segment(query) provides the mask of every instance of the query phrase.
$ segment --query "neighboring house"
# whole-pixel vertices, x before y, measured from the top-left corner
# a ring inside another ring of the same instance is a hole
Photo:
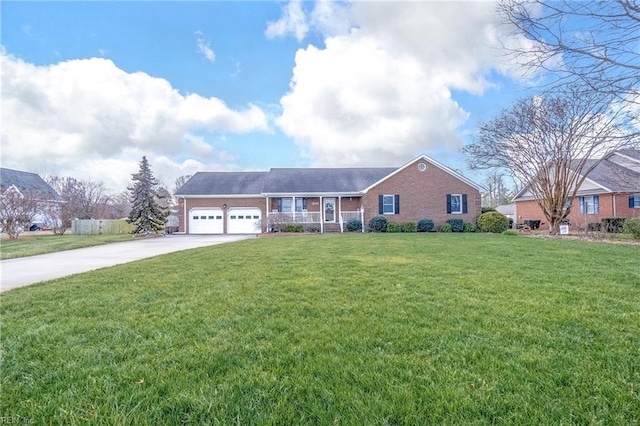
[[[620,217],[621,218],[640,217],[640,150],[621,150],[613,153],[600,163],[587,177],[578,190],[575,199],[568,200],[572,205],[572,210],[568,218],[570,226],[576,228],[582,228],[589,224],[601,223],[602,218]],[[526,220],[541,220],[541,227],[546,225],[546,220],[527,187],[515,196],[517,223],[521,223]]]
[[[460,218],[467,222],[475,222],[481,211],[481,199],[479,186],[451,169],[424,155],[399,168],[275,168],[265,172],[198,172],[175,193],[179,203],[179,231],[191,234],[254,233],[267,232],[270,222],[297,223],[317,228],[320,232],[341,232],[349,219],[359,219],[366,225],[373,216],[384,215],[390,221],[400,222],[432,219],[436,226],[451,218]]]
[[[508,218],[514,220],[515,224],[516,216],[515,212],[516,208],[515,204],[508,204],[506,205],[500,205],[495,208],[495,210],[504,215]]]
[[[59,194],[37,174],[33,173],[20,171],[4,168],[0,168],[0,190],[3,194],[7,191],[15,191],[20,194],[27,197],[31,197],[45,203],[59,203],[64,201]],[[51,225],[48,221],[47,214],[43,211],[38,211],[32,222],[47,225]]]

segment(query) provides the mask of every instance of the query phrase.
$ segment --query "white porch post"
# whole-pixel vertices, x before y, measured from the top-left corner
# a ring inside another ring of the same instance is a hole
[[[324,218],[324,211],[323,198],[324,197],[320,196],[320,233],[323,234],[324,232],[323,226]]]
[[[296,204],[295,206],[296,197],[294,196],[292,196],[292,214],[293,222],[296,223]]]
[[[366,232],[365,231],[364,214],[364,209],[361,205],[360,212],[362,228],[362,233]]]
[[[269,197],[267,194],[266,199],[265,214],[265,218],[264,222],[265,226],[264,232],[269,232],[269,216],[270,208]]]
[[[338,197],[339,203],[338,202],[339,208],[339,220],[340,232],[343,233],[343,225],[342,210],[342,206],[341,202],[342,198],[341,196]]]

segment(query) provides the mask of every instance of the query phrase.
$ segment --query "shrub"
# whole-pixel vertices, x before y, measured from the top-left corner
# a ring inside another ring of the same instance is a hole
[[[439,231],[442,232],[452,232],[452,228],[450,224],[449,223],[445,223],[441,225],[440,224]]]
[[[358,232],[362,231],[362,221],[358,219],[351,219],[347,221],[346,226],[347,231],[352,232]]]
[[[389,221],[387,225],[386,232],[393,233],[397,233],[401,232],[401,225],[398,223],[393,221]]]
[[[452,232],[463,232],[464,228],[464,221],[461,219],[448,219],[446,222],[451,226],[452,230]]]
[[[402,232],[411,233],[416,232],[417,228],[417,226],[416,222],[410,221],[406,221],[401,224],[401,230]]]
[[[508,229],[509,222],[507,217],[500,213],[496,211],[497,212],[488,212],[481,215],[478,219],[477,224],[481,231],[485,232],[498,233],[502,233]]]
[[[304,231],[310,233],[318,233],[320,232],[320,228],[319,226],[314,224],[310,224],[305,226]]]
[[[637,218],[631,218],[626,220],[624,224],[624,230],[626,233],[630,233],[635,239],[640,239],[640,217],[635,217]]]
[[[613,233],[622,233],[625,223],[625,218],[603,218],[602,223],[604,226],[606,232]]]
[[[296,233],[300,233],[304,231],[303,225],[299,224],[286,224],[283,228],[283,232]]]
[[[417,232],[429,232],[433,230],[434,228],[434,223],[432,220],[428,219],[422,219],[418,221],[417,226]]]
[[[470,233],[477,232],[477,228],[476,224],[469,222],[465,222],[464,225],[463,232]]]
[[[481,210],[481,214],[484,213],[494,211],[496,211],[495,208],[489,207],[482,207]]]
[[[383,216],[374,216],[369,222],[369,230],[373,232],[386,232],[387,228],[387,219]]]

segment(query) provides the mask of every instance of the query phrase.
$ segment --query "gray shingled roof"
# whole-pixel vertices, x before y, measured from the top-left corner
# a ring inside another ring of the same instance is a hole
[[[21,193],[25,194],[29,193],[36,194],[44,200],[49,200],[62,201],[61,196],[37,174],[33,173],[20,171],[4,168],[0,168],[0,187],[3,192],[12,186],[15,186]]]
[[[612,161],[606,159],[601,162],[588,174],[587,178],[592,181],[608,189],[613,192],[631,192],[640,191],[640,173],[634,171],[628,168],[622,166]],[[589,160],[585,166],[587,168],[593,164],[594,160]]]
[[[190,179],[176,192],[175,196],[222,195],[290,194],[303,193],[358,193],[397,170],[396,168],[275,168],[267,172],[198,172]]]
[[[254,195],[261,194],[263,190],[265,180],[268,172],[198,172],[193,176],[176,192],[175,196],[204,195]]]
[[[270,194],[320,193],[358,193],[397,170],[397,168],[283,168],[275,168],[270,171],[265,183],[264,192]]]
[[[640,160],[640,150],[626,149],[618,151],[617,152],[619,153],[635,159],[638,160]]]

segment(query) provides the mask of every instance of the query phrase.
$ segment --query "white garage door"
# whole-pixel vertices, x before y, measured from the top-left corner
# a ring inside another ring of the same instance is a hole
[[[227,233],[232,234],[245,234],[260,233],[261,225],[260,227],[261,211],[257,208],[230,208],[227,214]]]
[[[215,208],[195,208],[190,211],[189,218],[189,234],[223,234],[223,213],[221,209]]]

